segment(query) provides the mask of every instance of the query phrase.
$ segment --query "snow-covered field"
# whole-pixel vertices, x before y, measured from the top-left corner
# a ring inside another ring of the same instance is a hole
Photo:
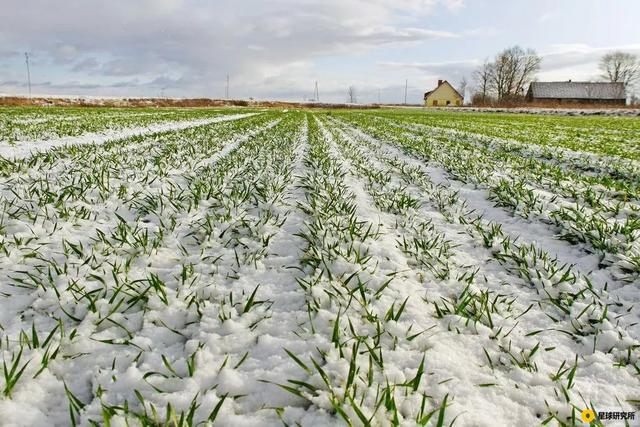
[[[479,426],[582,425],[582,410],[638,412],[640,397],[640,123],[637,119],[463,114],[398,110],[358,111],[172,110],[108,112],[53,109],[42,112],[4,109],[0,111],[0,370],[0,425],[176,425],[258,426],[263,425],[438,425]],[[603,425],[625,425],[625,421],[602,421]]]

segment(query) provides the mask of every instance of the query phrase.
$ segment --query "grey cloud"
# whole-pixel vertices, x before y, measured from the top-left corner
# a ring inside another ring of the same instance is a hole
[[[13,57],[20,56],[22,53],[18,51],[15,50],[5,49],[0,48],[0,58],[6,58],[8,59]]]
[[[455,86],[462,77],[467,78],[470,82],[472,73],[482,62],[478,60],[467,60],[465,61],[439,62],[381,62],[377,65],[386,68],[405,70],[416,70],[426,77],[430,77],[430,82],[440,78],[446,78]]]
[[[640,55],[640,45],[632,45],[613,47],[593,47],[582,45],[557,45],[553,51],[542,54],[543,62],[542,64],[544,71],[553,71],[571,67],[581,66],[590,64],[594,65],[595,71],[595,65],[604,54],[613,50],[623,50],[631,53]]]
[[[22,0],[5,0],[0,13],[0,20],[3,24],[3,44],[13,47],[27,46],[36,59],[46,57],[56,64],[64,64],[68,71],[94,78],[135,77],[151,82],[158,76],[170,76],[186,93],[195,94],[219,84],[228,72],[238,80],[253,82],[252,92],[263,90],[260,84],[270,77],[287,75],[287,69],[298,63],[310,62],[319,56],[371,49],[379,46],[420,42],[434,39],[456,37],[454,33],[435,29],[393,25],[395,13],[410,11],[418,16],[425,15],[438,7],[460,8],[460,1],[452,3],[436,0],[401,0],[397,2],[354,0],[275,0],[271,1],[245,0],[240,7],[237,1],[222,0],[215,3],[178,0],[142,0],[134,2],[122,0],[105,2],[73,0],[55,4],[47,0],[32,0],[27,4]]]
[[[100,64],[94,57],[91,57],[80,60],[71,68],[72,71],[77,72],[83,71],[88,72],[92,72],[97,70],[100,68]]]

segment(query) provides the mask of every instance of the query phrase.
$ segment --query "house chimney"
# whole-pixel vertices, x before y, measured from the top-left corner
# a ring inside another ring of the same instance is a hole
[[[443,81],[444,80],[439,79],[438,82],[438,86],[442,85]]]

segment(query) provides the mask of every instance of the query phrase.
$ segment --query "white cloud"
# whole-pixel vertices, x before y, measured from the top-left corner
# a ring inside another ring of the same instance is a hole
[[[384,68],[417,72],[412,80],[421,84],[421,87],[425,89],[432,88],[437,80],[441,79],[445,79],[455,86],[464,77],[469,80],[472,73],[481,63],[481,61],[474,59],[470,60],[443,62],[380,62],[378,65]]]
[[[640,56],[640,44],[631,44],[615,46],[595,47],[584,44],[556,44],[550,46],[548,50],[542,53],[542,69],[538,76],[540,80],[599,80],[598,62],[603,55],[611,51],[620,50]]]
[[[320,80],[323,93],[342,101],[345,86],[356,84],[367,96],[374,97],[378,89],[394,94],[402,92],[396,82],[409,78],[417,93],[429,87],[440,77],[456,82],[464,75],[468,78],[484,57],[504,47],[496,36],[501,36],[507,45],[517,41],[529,45],[501,26],[501,20],[478,16],[470,21],[461,12],[477,13],[472,4],[457,0],[244,0],[220,0],[213,2],[202,0],[112,0],[108,2],[85,0],[67,0],[63,3],[46,0],[3,0],[0,10],[0,57],[4,65],[0,69],[0,89],[5,92],[24,92],[24,51],[30,51],[34,90],[64,93],[71,91],[110,95],[155,95],[165,86],[166,93],[176,96],[222,96],[226,74],[231,76],[232,95],[242,97],[301,99],[312,92],[314,80]],[[582,43],[550,45],[546,48],[537,47],[543,58],[539,79],[590,79],[597,76],[597,61],[604,52],[617,48],[640,54],[640,44],[598,47]],[[457,17],[474,25],[466,28],[457,21]],[[577,32],[575,41],[589,40]],[[373,67],[364,71],[360,59]],[[433,61],[413,61],[414,58],[427,58]]]
[[[236,82],[242,82],[243,96],[262,91],[267,79],[285,81],[292,70],[300,71],[299,64],[305,64],[304,71],[309,77],[311,61],[323,55],[363,52],[382,46],[418,43],[434,39],[457,37],[455,33],[426,27],[400,25],[395,18],[398,13],[411,13],[416,17],[428,15],[438,8],[457,10],[462,7],[462,1],[428,0],[401,0],[393,2],[382,0],[243,0],[240,6],[236,0],[221,0],[214,3],[191,0],[114,0],[106,2],[71,0],[60,3],[47,0],[4,0],[0,15],[3,26],[0,45],[19,50],[29,50],[36,61],[65,67],[70,74],[68,80],[99,82],[110,88],[114,82],[138,80],[152,86],[158,77],[168,78],[181,84],[180,90],[186,95],[213,95],[212,87],[221,86],[226,74],[231,74]],[[11,79],[0,70],[0,81]],[[63,80],[48,87],[65,86]]]
[[[428,72],[440,72],[444,70],[466,70],[474,68],[479,65],[482,61],[473,59],[472,60],[441,62],[380,62],[379,65],[385,67],[412,69]]]

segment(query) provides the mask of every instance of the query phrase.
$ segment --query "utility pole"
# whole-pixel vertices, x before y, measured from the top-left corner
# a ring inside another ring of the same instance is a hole
[[[29,57],[27,52],[25,52],[25,59],[27,70],[27,75],[28,91],[29,97],[30,99],[32,94],[31,91],[31,85],[30,72],[29,61]]]
[[[378,102],[379,106],[381,104],[381,100],[380,93],[381,92],[379,88],[378,90]]]
[[[225,99],[229,99],[229,75],[227,74],[226,78],[225,95]]]
[[[314,97],[316,102],[319,102],[319,94],[318,87],[318,83],[316,80],[315,84],[315,88]]]
[[[404,103],[406,106],[407,102],[407,93],[408,83],[408,79],[406,79],[405,82],[404,99]]]

